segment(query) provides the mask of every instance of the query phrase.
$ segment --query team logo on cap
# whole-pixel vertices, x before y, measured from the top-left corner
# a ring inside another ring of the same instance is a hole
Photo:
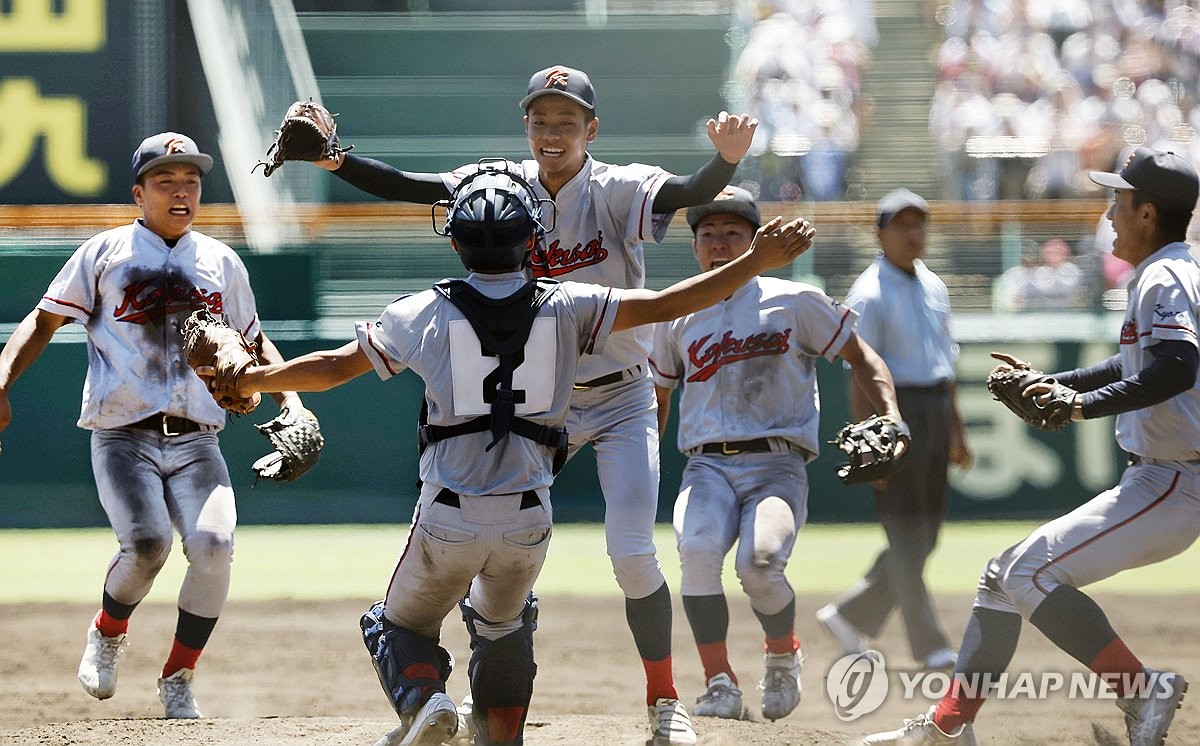
[[[714,199],[714,201],[728,199],[734,199],[737,195],[733,191],[728,188],[724,188]]]
[[[567,89],[569,81],[569,72],[558,69],[552,69],[547,74],[547,81],[544,88],[556,88]]]
[[[172,136],[163,141],[163,145],[166,154],[170,155],[178,153],[187,153],[187,144],[183,139],[177,136]]]

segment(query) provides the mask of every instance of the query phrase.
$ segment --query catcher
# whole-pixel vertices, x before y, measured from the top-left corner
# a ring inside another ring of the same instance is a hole
[[[807,518],[807,464],[819,454],[819,408],[816,371],[817,359],[846,361],[855,380],[879,412],[887,415],[843,430],[839,437],[851,459],[839,472],[846,483],[884,478],[908,446],[890,374],[882,360],[854,331],[857,313],[833,300],[813,285],[757,276],[716,305],[656,326],[651,364],[656,386],[660,435],[669,417],[672,390],[682,383],[678,447],[689,457],[674,510],[674,525],[682,568],[681,598],[699,653],[707,686],[692,710],[693,715],[737,719],[747,715],[739,680],[730,663],[726,644],[729,614],[721,576],[725,555],[737,544],[735,570],[764,632],[765,650],[760,713],[768,720],[789,716],[800,701],[802,656],[795,628],[795,593],[784,573],[798,533]],[[758,206],[746,190],[728,186],[714,201],[688,209],[687,220],[694,233],[693,249],[702,273],[710,273],[747,252],[761,223]]]

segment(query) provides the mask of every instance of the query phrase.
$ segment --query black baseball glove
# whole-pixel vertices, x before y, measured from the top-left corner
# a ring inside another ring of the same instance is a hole
[[[897,455],[898,444],[902,441],[907,445],[911,440],[911,434],[906,422],[897,418],[876,415],[858,423],[848,424],[838,431],[831,443],[847,454],[848,462],[838,465],[837,475],[845,485],[850,485],[876,481],[887,477],[894,470],[903,454]]]
[[[1035,429],[1047,431],[1060,431],[1071,421],[1072,409],[1077,392],[1043,372],[1032,367],[1022,361],[1012,359],[1016,365],[1005,362],[995,367],[987,377],[986,384],[993,397]],[[1036,384],[1044,384],[1049,387],[1049,394],[1027,395],[1025,390]]]
[[[275,451],[255,461],[252,466],[257,478],[264,478],[280,481],[294,481],[308,471],[317,463],[324,441],[317,418],[308,410],[302,407],[294,410],[285,406],[278,416],[264,424],[255,424],[256,428],[268,438]]]
[[[336,161],[342,153],[351,150],[353,146],[341,147],[336,130],[335,115],[311,100],[297,101],[287,111],[272,143],[266,153],[265,160],[258,162],[251,170],[264,166],[264,176],[268,177],[286,161],[291,160],[309,161],[332,160]]]

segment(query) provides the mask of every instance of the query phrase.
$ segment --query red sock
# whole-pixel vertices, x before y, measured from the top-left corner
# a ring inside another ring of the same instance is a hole
[[[726,673],[735,684],[738,682],[728,659],[727,644],[725,640],[717,642],[697,645],[704,672],[706,682],[718,674]]]
[[[198,659],[202,652],[203,648],[190,648],[175,640],[163,669],[161,678],[165,678],[184,668],[194,669]]]
[[[1139,659],[1132,653],[1120,638],[1114,638],[1109,644],[1105,646],[1089,665],[1090,670],[1101,676],[1113,689],[1118,697],[1124,697],[1132,677],[1143,673],[1143,666]]]
[[[115,637],[126,633],[129,625],[129,619],[115,619],[102,609],[95,620],[94,625],[104,637]]]
[[[487,712],[487,728],[490,741],[497,743],[506,743],[515,741],[521,732],[526,712],[524,707],[514,706],[512,707],[488,707]]]
[[[765,642],[765,651],[770,654],[780,655],[781,654],[794,654],[800,649],[800,643],[794,631],[783,637],[777,638],[767,638]]]
[[[981,691],[974,697],[966,697],[962,690],[962,681],[956,677],[951,682],[949,690],[937,704],[933,719],[934,723],[946,734],[955,734],[962,725],[974,721],[978,711],[986,700]]]
[[[647,705],[653,705],[658,698],[678,699],[678,695],[673,682],[672,659],[669,654],[666,658],[656,661],[642,660],[647,679]]]

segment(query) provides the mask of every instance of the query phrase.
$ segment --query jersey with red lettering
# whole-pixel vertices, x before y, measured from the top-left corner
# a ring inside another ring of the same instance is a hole
[[[220,241],[193,230],[169,247],[161,237],[138,222],[102,232],[81,245],[58,273],[36,308],[68,317],[87,327],[89,368],[84,385],[80,427],[95,430],[119,427],[162,413],[222,428],[226,414],[214,401],[202,379],[195,375],[184,359],[179,330],[182,321],[195,309],[206,308],[215,315],[222,315],[249,339],[257,338],[261,328],[246,268],[235,252]]]
[[[857,314],[826,295],[816,286],[761,276],[747,283],[724,301],[712,307],[656,326],[651,363],[655,384],[670,389],[682,384],[678,446],[684,453],[706,443],[768,437],[782,438],[808,451],[810,461],[819,451],[819,401],[816,373],[817,358],[834,359],[852,334]]]
[[[529,265],[533,276],[590,283],[617,288],[641,288],[645,286],[644,240],[662,241],[674,213],[654,214],[651,207],[659,189],[671,174],[658,167],[640,164],[616,165],[599,162],[589,155],[579,173],[563,186],[542,215],[548,233],[531,254]],[[586,357],[579,366],[578,381],[588,381],[643,364],[650,350],[651,331],[644,326],[613,333],[603,354]],[[538,179],[538,163],[533,159],[509,164],[510,168],[524,176],[539,199],[549,199],[549,195]],[[463,178],[478,168],[477,164],[470,164],[440,176],[451,193]]]

